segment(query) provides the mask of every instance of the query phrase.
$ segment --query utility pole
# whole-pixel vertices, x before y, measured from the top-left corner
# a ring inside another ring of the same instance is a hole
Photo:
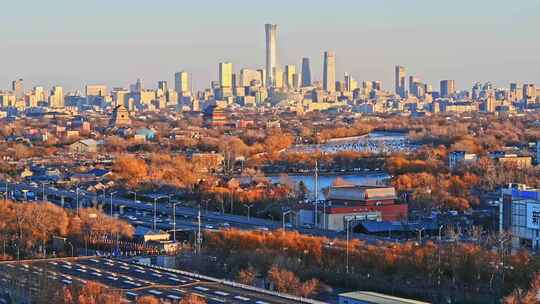
[[[181,202],[177,202],[173,204],[173,239],[176,244],[176,212],[175,210],[177,205],[180,204],[181,204]]]
[[[110,195],[110,216],[113,217],[113,195],[117,192],[115,191],[116,192],[111,192]]]
[[[48,183],[42,182],[42,200],[45,202],[47,200],[45,190],[45,184],[46,184]]]
[[[77,186],[76,191],[76,204],[77,212],[77,216],[79,216],[79,189]]]
[[[318,162],[316,159],[315,164],[315,218],[314,222],[315,224],[315,228],[318,228],[318,187]]]
[[[346,219],[346,272],[348,275],[349,271],[349,234],[349,230],[350,218]]]
[[[198,227],[197,244],[198,254],[200,254],[201,250],[202,239],[201,230],[201,214],[200,207],[199,205],[198,216]]]
[[[154,202],[153,215],[153,230],[156,231],[157,221],[157,198],[154,198]]]
[[[248,222],[250,219],[250,208],[254,205],[243,205],[246,209],[247,207],[247,212]]]

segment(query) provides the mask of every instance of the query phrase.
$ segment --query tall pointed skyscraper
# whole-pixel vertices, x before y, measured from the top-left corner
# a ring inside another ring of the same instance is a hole
[[[310,62],[309,58],[303,58],[302,61],[302,73],[301,71],[302,79],[302,87],[306,87],[311,86],[311,73]]]
[[[274,86],[275,77],[274,72],[277,66],[277,25],[273,24],[265,24],[266,38],[266,86],[270,87]]]
[[[323,81],[323,89],[328,92],[335,92],[336,86],[336,82],[335,59],[335,53],[330,51],[328,51],[324,53],[324,58]]]

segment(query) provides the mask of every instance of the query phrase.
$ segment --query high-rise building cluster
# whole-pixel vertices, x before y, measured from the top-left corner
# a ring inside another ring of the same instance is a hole
[[[325,51],[320,58],[323,67],[321,81],[314,80],[310,58],[306,57],[301,58],[300,67],[293,63],[279,65],[278,42],[278,26],[274,24],[265,24],[265,62],[263,67],[238,67],[231,62],[223,61],[217,65],[217,79],[206,89],[194,91],[192,77],[189,71],[181,70],[174,74],[174,87],[170,87],[165,80],[158,81],[156,89],[144,88],[141,78],[127,88],[113,88],[109,90],[105,84],[86,84],[84,94],[77,92],[65,92],[61,86],[54,86],[48,91],[38,85],[29,91],[25,90],[24,79],[17,79],[12,82],[10,91],[0,91],[0,106],[2,110],[13,108],[18,109],[40,107],[48,107],[56,110],[77,108],[82,110],[93,107],[114,108],[121,106],[130,111],[171,109],[173,110],[202,111],[209,106],[223,108],[232,106],[253,107],[284,107],[299,112],[337,108],[348,108],[352,111],[361,113],[390,112],[409,112],[417,114],[443,112],[468,112],[472,111],[497,112],[512,112],[540,108],[540,88],[531,83],[522,84],[511,83],[509,89],[496,87],[489,83],[475,83],[470,90],[458,90],[455,80],[451,79],[440,80],[438,91],[417,75],[408,74],[405,66],[396,65],[394,72],[395,81],[393,92],[385,90],[380,80],[365,80],[360,83],[349,73],[344,73],[339,78],[336,67],[337,57],[335,51]]]

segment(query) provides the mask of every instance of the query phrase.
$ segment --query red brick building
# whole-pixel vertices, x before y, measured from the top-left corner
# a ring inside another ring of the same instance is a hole
[[[335,186],[330,188],[325,202],[317,205],[317,227],[338,231],[344,230],[348,221],[363,221],[367,220],[386,221],[399,221],[407,219],[408,207],[406,204],[400,204],[396,203],[396,192],[393,187],[381,186]],[[315,208],[314,204],[304,204],[299,208],[297,220],[300,225],[311,224],[315,224]]]

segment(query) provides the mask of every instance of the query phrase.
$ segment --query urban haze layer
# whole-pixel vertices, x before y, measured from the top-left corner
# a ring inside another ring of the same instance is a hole
[[[394,67],[395,83],[383,85],[381,80],[357,80],[347,73],[337,77],[336,62],[340,55],[330,49],[317,58],[299,58],[299,65],[280,65],[278,25],[265,24],[265,64],[258,69],[238,68],[230,62],[218,63],[218,79],[203,89],[194,89],[191,71],[176,71],[173,83],[163,80],[151,89],[138,79],[126,89],[88,82],[84,91],[66,92],[62,86],[25,88],[25,79],[14,79],[10,90],[0,91],[0,303],[338,303],[539,303],[540,285],[540,91],[532,81],[499,88],[491,83],[458,84],[452,79],[442,79],[436,87],[398,65]],[[322,60],[322,80],[314,79],[311,60]]]

